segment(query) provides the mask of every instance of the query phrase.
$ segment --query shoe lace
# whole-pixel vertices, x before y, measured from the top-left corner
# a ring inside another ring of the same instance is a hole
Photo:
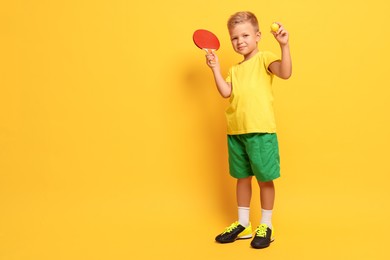
[[[232,232],[232,229],[233,231],[236,227],[237,229],[238,223],[236,222],[232,224],[228,227],[227,227],[223,233],[223,234]]]
[[[261,225],[257,228],[255,232],[256,232],[256,236],[261,237],[266,237],[267,229],[267,225],[263,224]]]

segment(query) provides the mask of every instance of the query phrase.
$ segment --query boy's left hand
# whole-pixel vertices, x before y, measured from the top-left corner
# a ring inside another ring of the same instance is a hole
[[[288,32],[285,29],[281,23],[277,22],[275,22],[279,25],[279,29],[276,32],[272,31],[271,32],[274,36],[277,41],[278,41],[281,46],[284,45],[288,44],[289,36]]]

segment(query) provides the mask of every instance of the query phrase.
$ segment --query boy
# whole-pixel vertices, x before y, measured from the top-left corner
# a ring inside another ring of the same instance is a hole
[[[256,177],[260,190],[261,212],[261,220],[251,244],[253,248],[267,248],[273,240],[272,212],[274,204],[275,190],[273,180],[280,176],[278,141],[277,140],[273,106],[273,98],[271,86],[274,75],[286,80],[291,76],[292,68],[288,39],[289,35],[280,22],[278,31],[272,33],[279,44],[281,49],[281,60],[269,52],[260,52],[258,46],[261,36],[256,16],[250,12],[238,12],[230,17],[228,21],[228,28],[233,48],[237,53],[243,55],[243,61],[231,67],[226,80],[222,76],[217,55],[214,53],[206,55],[206,60],[213,73],[217,88],[222,97],[229,98],[230,104],[226,111],[228,140],[229,166],[231,176],[237,179],[236,193],[238,208],[238,220],[228,227],[214,239],[220,243],[228,243],[233,242],[237,239],[248,239],[252,237],[252,228],[249,219],[250,202],[252,193],[251,183],[252,177]]]

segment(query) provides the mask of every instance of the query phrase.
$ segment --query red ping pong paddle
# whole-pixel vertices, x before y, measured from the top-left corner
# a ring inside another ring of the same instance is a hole
[[[207,54],[209,54],[216,50],[218,50],[220,46],[220,43],[216,35],[211,32],[207,30],[201,29],[199,29],[194,32],[193,36],[193,40],[196,46],[206,51]],[[210,61],[213,63],[216,61]]]

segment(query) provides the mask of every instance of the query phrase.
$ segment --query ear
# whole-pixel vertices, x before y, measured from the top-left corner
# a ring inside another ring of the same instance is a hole
[[[259,30],[256,34],[256,42],[259,42],[261,38],[261,33]]]

